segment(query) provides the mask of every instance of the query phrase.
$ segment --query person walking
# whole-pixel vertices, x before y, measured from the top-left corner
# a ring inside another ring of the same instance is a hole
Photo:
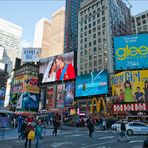
[[[120,137],[119,136],[118,141],[121,141],[123,138],[125,136],[127,140],[125,141],[129,142],[129,138],[127,134],[126,133],[126,127],[124,122],[123,119],[121,125],[120,130],[121,128]]]
[[[31,134],[29,133],[33,131],[34,133],[34,129],[32,125],[31,126],[31,122],[29,122],[26,127],[25,140],[25,148],[27,148],[28,140],[29,142],[29,148],[31,148],[31,141],[35,138],[30,138],[30,136]],[[34,136],[33,134],[32,136]]]
[[[53,122],[53,126],[54,130],[53,131],[53,135],[57,136],[55,135],[57,135],[57,131],[59,123],[58,122],[56,118],[55,118]]]
[[[19,140],[20,138],[24,140],[25,138],[26,129],[27,123],[24,121],[26,120],[24,120],[21,127],[21,133],[18,138]]]
[[[42,122],[39,120],[37,123],[35,130],[36,144],[36,148],[39,148],[39,140],[40,140],[42,136],[41,137],[42,131]]]
[[[93,138],[92,137],[92,133],[94,132],[94,125],[90,119],[87,124],[87,125],[89,132],[89,137]]]

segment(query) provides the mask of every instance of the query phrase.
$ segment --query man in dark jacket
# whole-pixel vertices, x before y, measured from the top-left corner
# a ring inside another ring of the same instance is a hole
[[[94,125],[90,119],[87,124],[87,125],[89,132],[89,137],[93,138],[92,137],[92,133],[94,132]]]
[[[123,120],[122,121],[121,125],[120,130],[121,128],[120,137],[119,136],[118,141],[122,141],[120,140],[125,136],[127,138],[127,142],[129,142],[129,138],[127,134],[126,133],[126,127]]]
[[[57,135],[57,131],[59,124],[58,120],[56,119],[54,119],[53,122],[53,126],[54,130],[53,131],[53,136],[55,133],[55,137]]]

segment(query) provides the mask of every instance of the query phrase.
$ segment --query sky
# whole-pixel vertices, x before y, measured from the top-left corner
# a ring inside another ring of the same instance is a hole
[[[46,18],[51,19],[51,16],[54,12],[60,8],[65,6],[65,0],[0,0],[0,18],[1,18],[16,24],[22,27],[23,28],[22,37],[23,44],[32,44],[33,42],[34,37],[35,23],[40,20],[40,19],[45,17]],[[133,15],[135,15],[145,10],[148,10],[148,0],[128,0],[132,6],[131,11]]]

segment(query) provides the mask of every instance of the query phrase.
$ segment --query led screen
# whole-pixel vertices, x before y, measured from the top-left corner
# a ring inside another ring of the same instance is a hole
[[[76,78],[76,97],[81,96],[89,96],[93,95],[106,94],[108,91],[107,76],[107,72],[102,70],[102,71],[92,73],[87,75],[79,76]]]
[[[45,59],[40,60],[40,63],[39,74],[42,75],[42,80],[39,80],[43,83],[58,81],[63,80],[68,80],[75,79],[74,61],[74,53],[72,52],[68,53],[62,55],[59,55],[54,57],[50,57]]]
[[[117,37],[114,38],[114,42],[115,58],[115,69],[118,70],[136,69],[144,68],[148,68],[148,34],[140,34],[136,35],[132,35]]]

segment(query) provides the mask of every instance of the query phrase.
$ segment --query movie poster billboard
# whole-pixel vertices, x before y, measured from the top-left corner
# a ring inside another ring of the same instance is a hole
[[[114,103],[131,102],[148,102],[148,70],[136,70],[134,71],[126,71],[118,73],[113,76],[112,94]]]
[[[64,106],[64,96],[65,88],[65,84],[59,84],[61,85],[57,85],[57,98],[56,102],[57,100],[56,104],[57,108],[63,108]]]
[[[41,82],[44,83],[57,81],[64,80],[68,80],[75,79],[74,61],[74,53],[72,52],[68,52],[70,53],[67,53],[53,57],[51,57],[44,59],[40,60],[39,74],[43,76]]]
[[[32,93],[28,92],[21,92],[23,93],[19,93],[19,96],[17,93],[17,96],[15,100],[16,102],[15,101],[16,105],[16,108],[19,109],[27,111],[36,111],[38,110],[39,102],[39,94]]]
[[[115,36],[114,41],[115,59],[115,68],[116,70],[120,70],[135,69],[148,68],[148,34],[135,34],[137,35],[132,35],[116,37]]]
[[[47,90],[47,95],[46,102],[46,106],[50,107],[54,107],[54,102],[55,104],[54,98],[53,94],[54,96],[54,91],[53,87],[48,87]]]
[[[108,73],[104,70],[100,70],[102,71],[95,72],[90,74],[79,76],[76,78],[76,97],[85,96],[89,96],[103,94],[107,94],[108,92],[107,74]]]

